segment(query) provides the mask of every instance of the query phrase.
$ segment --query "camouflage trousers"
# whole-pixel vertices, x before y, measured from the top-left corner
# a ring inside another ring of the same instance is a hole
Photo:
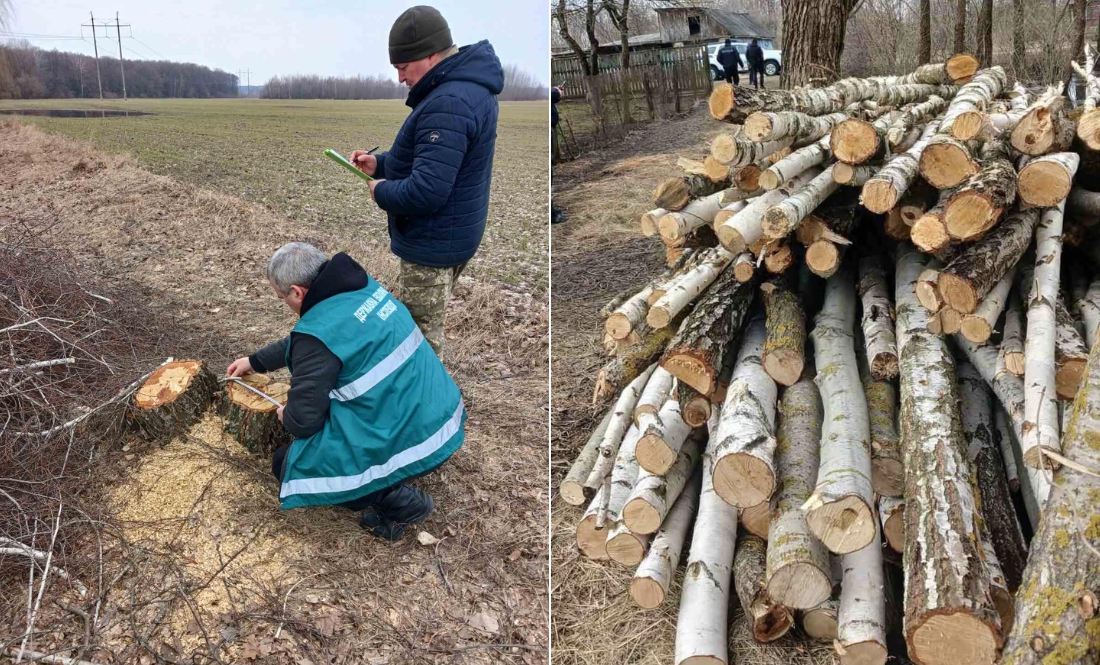
[[[400,299],[405,305],[427,340],[437,354],[441,354],[444,343],[444,324],[446,305],[456,281],[466,266],[465,263],[458,266],[446,268],[436,268],[423,266],[401,259],[399,274]]]

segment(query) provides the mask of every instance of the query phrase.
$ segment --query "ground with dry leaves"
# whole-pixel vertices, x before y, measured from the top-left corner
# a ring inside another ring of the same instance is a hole
[[[164,662],[351,663],[546,663],[548,599],[546,438],[547,326],[545,291],[477,269],[459,282],[447,321],[444,361],[463,390],[470,414],[465,446],[438,472],[419,482],[436,497],[437,511],[423,526],[422,545],[414,534],[391,546],[364,533],[349,512],[333,508],[280,511],[268,461],[254,458],[223,433],[221,419],[212,413],[173,441],[118,440],[93,490],[114,517],[102,537],[102,566],[83,571],[102,604],[96,623],[86,628],[80,614],[50,601],[91,610],[66,584],[51,585],[36,627],[35,648],[100,663]],[[270,292],[262,270],[273,249],[290,240],[309,240],[328,252],[347,251],[383,283],[393,284],[396,266],[384,239],[350,224],[304,223],[251,201],[190,182],[151,173],[140,156],[116,156],[10,121],[0,123],[0,235],[30,227],[47,243],[73,250],[82,268],[110,289],[146,289],[148,304],[199,340],[196,353],[220,374],[231,359],[287,332],[294,317]],[[0,647],[26,629],[26,563],[0,558]],[[546,215],[542,203],[521,185],[517,191],[494,191],[494,204],[535,216]],[[546,265],[539,240],[532,236],[527,262]],[[530,143],[545,142],[545,129],[532,124],[525,129]],[[532,174],[547,166],[535,151],[528,158]],[[499,251],[488,237],[485,252]]]
[[[575,528],[584,510],[569,505],[555,496],[557,486],[604,412],[591,404],[594,377],[606,359],[601,344],[603,322],[597,311],[617,294],[640,290],[663,267],[664,249],[658,239],[642,237],[638,229],[639,216],[651,208],[652,188],[675,172],[678,156],[702,159],[713,136],[723,129],[701,106],[683,118],[646,124],[631,130],[626,140],[611,149],[588,152],[578,160],[554,167],[553,202],[567,212],[571,221],[552,227],[552,390],[551,482],[555,492],[552,507],[552,631],[554,664],[567,665],[617,663],[665,664],[672,662],[681,571],[674,581],[665,606],[653,611],[640,610],[627,593],[633,570],[608,561],[591,561],[582,556],[575,545]],[[737,607],[732,609],[731,662],[777,665],[824,665],[835,660],[831,647],[785,638],[765,647],[753,641]]]

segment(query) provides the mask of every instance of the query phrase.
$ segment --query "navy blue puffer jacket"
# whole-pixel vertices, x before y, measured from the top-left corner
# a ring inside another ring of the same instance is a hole
[[[504,86],[503,68],[488,40],[460,48],[460,52],[435,65],[410,91],[406,102],[413,110],[404,123],[389,151],[379,155],[376,176],[387,180],[375,187],[376,202],[387,212],[392,253],[418,265],[443,268],[461,265],[473,256],[481,241],[486,223],[498,114],[497,96]]]

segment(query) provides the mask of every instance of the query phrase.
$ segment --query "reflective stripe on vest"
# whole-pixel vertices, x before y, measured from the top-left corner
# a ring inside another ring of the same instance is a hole
[[[342,387],[332,390],[329,394],[330,398],[340,401],[349,401],[364,394],[387,377],[409,359],[424,340],[423,334],[417,325],[403,342],[375,366],[358,378]]]
[[[384,463],[369,468],[358,475],[295,479],[282,483],[280,498],[295,494],[337,493],[353,490],[368,484],[377,479],[387,476],[398,469],[428,457],[443,447],[460,429],[464,412],[464,403],[460,400],[457,408],[451,418],[437,431],[424,441],[395,455]]]

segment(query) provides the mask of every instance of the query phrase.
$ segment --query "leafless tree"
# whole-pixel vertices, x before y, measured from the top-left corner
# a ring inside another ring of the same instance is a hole
[[[957,0],[956,4],[954,40],[954,53],[960,53],[966,50],[965,34],[966,14],[966,0]]]
[[[930,0],[920,0],[920,24],[919,33],[918,64],[927,64],[931,62],[931,4]]]

